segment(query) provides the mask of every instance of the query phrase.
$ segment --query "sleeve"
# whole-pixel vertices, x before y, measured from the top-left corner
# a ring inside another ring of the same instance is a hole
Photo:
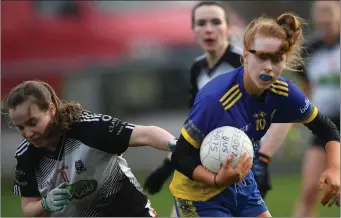
[[[173,151],[171,160],[174,168],[186,176],[192,179],[193,173],[196,167],[201,164],[199,150],[202,142],[205,137],[208,133],[214,129],[219,127],[221,120],[223,120],[224,116],[227,116],[223,108],[222,104],[215,100],[207,97],[202,99],[199,95],[195,101],[190,113],[181,131],[181,134],[177,143],[174,151]]]
[[[308,123],[303,124],[308,127],[313,133],[315,135],[325,144],[330,141],[340,141],[340,133],[338,129],[334,123],[327,117],[320,113],[318,113],[315,119]]]
[[[272,123],[308,123],[312,121],[318,114],[318,110],[310,101],[304,94],[304,93],[293,84],[289,81],[286,81],[288,88],[287,93],[284,93],[278,96],[278,106],[275,113]]]
[[[37,197],[41,196],[39,192],[37,183],[34,171],[32,167],[31,168],[32,164],[22,158],[16,156],[17,166],[16,164],[14,179],[14,183],[13,190],[14,194],[24,197]]]
[[[196,99],[194,104],[186,121],[185,122],[183,127],[181,131],[181,134],[187,142],[191,144],[195,148],[199,149],[202,141],[207,134],[214,129],[219,127],[219,124],[223,117],[227,115],[222,105],[219,101],[214,99],[211,97],[202,97],[198,96]]]
[[[91,147],[101,150],[105,152],[121,154],[128,148],[131,135],[135,125],[107,115],[97,114],[89,112],[83,112],[79,119],[74,123],[71,126],[68,132],[68,136],[72,138],[76,138],[85,144]]]

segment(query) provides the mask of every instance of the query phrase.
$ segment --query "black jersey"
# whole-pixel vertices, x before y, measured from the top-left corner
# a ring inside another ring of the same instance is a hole
[[[234,45],[229,44],[224,54],[212,68],[209,68],[207,60],[206,55],[203,55],[197,58],[196,59],[191,68],[190,82],[191,86],[189,104],[192,108],[196,95],[199,90],[211,80],[217,76],[221,74],[230,72],[236,68],[241,66],[241,60],[242,50]]]
[[[58,147],[55,152],[49,152],[35,147],[25,140],[20,144],[16,152],[15,157],[17,161],[14,184],[14,193],[24,197],[43,196],[63,182],[67,182],[73,197],[68,206],[61,211],[55,212],[50,215],[55,216],[154,216],[154,211],[151,207],[138,182],[132,173],[125,159],[120,155],[128,148],[130,137],[135,125],[120,120],[107,115],[95,114],[84,110],[78,120],[72,124],[70,128],[62,138]]]

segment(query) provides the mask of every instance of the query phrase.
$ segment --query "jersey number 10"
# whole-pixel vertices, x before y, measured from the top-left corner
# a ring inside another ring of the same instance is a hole
[[[257,131],[264,130],[266,126],[266,120],[263,118],[259,119],[258,119],[254,122],[256,122],[256,129]]]

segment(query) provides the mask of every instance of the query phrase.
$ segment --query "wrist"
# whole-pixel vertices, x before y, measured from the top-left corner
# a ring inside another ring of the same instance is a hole
[[[168,148],[171,150],[169,151],[173,151],[176,145],[177,141],[177,139],[175,138],[171,139],[168,141]]]
[[[218,184],[217,179],[217,174],[215,174],[214,177],[214,185],[218,188],[222,187]]]
[[[266,164],[269,164],[271,159],[271,157],[261,152],[258,152],[257,156],[260,161]]]
[[[41,201],[41,205],[43,210],[47,212],[51,212],[51,211],[48,206],[46,200],[47,202],[46,197],[46,196],[42,198]]]
[[[340,169],[340,143],[335,141],[331,141],[327,143],[325,147],[327,154],[327,167],[329,168],[333,168]]]

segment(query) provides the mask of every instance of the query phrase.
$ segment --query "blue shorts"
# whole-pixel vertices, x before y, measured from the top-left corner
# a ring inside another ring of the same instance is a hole
[[[255,217],[260,214],[268,210],[268,209],[260,194],[252,172],[250,171],[247,177],[246,177],[240,182],[230,186],[216,196],[207,201],[191,201],[183,199],[175,198],[175,206],[178,217],[247,217]]]

